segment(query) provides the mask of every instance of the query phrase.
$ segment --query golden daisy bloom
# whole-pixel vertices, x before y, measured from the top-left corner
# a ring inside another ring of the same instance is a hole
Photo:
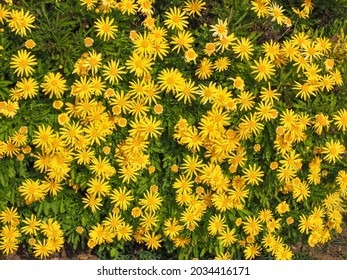
[[[102,18],[98,19],[95,23],[94,25],[96,29],[97,33],[97,36],[101,38],[103,41],[107,41],[110,39],[114,39],[115,37],[115,33],[116,33],[118,29],[116,24],[113,25],[114,21],[113,17],[111,20],[109,17],[104,18],[106,19]]]
[[[31,75],[34,71],[34,69],[32,66],[36,65],[37,63],[35,56],[31,55],[31,53],[25,50],[19,50],[17,54],[18,55],[14,55],[11,57],[10,68],[15,68],[14,73],[21,77],[23,76],[27,76]]]

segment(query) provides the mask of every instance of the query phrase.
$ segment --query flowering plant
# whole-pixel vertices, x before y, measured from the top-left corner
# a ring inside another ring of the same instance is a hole
[[[219,259],[268,257],[278,259],[291,259],[293,254],[290,246],[301,239],[312,246],[325,243],[342,230],[347,195],[346,134],[347,127],[346,92],[342,77],[346,72],[347,39],[339,29],[314,29],[309,20],[316,8],[312,1],[295,1],[291,5],[270,0],[240,1],[222,1],[227,10],[214,7],[215,1],[189,0],[161,4],[151,0],[98,0],[62,1],[8,1],[0,6],[0,68],[5,70],[0,73],[0,251],[5,254],[15,253],[21,243],[36,257],[45,258],[70,244],[75,250],[89,248],[103,258],[117,258],[135,246],[153,251],[164,250],[180,259],[199,258],[215,258]],[[346,27],[346,20],[338,19],[335,26]]]

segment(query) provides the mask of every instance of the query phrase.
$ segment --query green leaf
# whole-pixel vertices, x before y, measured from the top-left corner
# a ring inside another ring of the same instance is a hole
[[[43,203],[39,203],[39,205],[37,211],[37,216],[39,217],[41,215],[43,208]]]
[[[83,227],[85,227],[87,224],[87,220],[85,216],[82,216],[81,221]]]
[[[57,215],[58,215],[59,211],[59,202],[57,201],[53,201],[55,202],[51,203],[51,208],[54,214]]]
[[[44,201],[41,203],[44,204],[43,207],[43,211],[46,216],[49,216],[50,206],[50,204]]]
[[[204,256],[206,252],[206,248],[204,247],[203,247],[200,253],[200,258]]]
[[[65,200],[61,199],[60,204],[60,213],[64,213],[65,212],[65,208],[64,201]]]
[[[113,247],[110,251],[110,256],[113,258],[118,258],[119,254],[119,253],[117,249],[118,248]]]

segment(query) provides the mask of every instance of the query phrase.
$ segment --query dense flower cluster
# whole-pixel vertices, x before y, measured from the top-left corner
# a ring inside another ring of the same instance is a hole
[[[53,119],[45,120],[45,116],[35,123],[23,123],[6,138],[0,138],[0,161],[15,160],[22,164],[32,163],[32,175],[22,177],[20,185],[16,186],[16,205],[0,204],[1,239],[0,250],[5,254],[15,253],[21,241],[26,240],[36,257],[44,258],[61,250],[65,241],[62,226],[70,218],[75,226],[73,233],[84,237],[89,248],[104,246],[108,249],[134,241],[154,251],[161,247],[182,252],[179,258],[204,257],[205,252],[219,259],[237,257],[252,259],[266,253],[277,259],[292,259],[291,240],[305,235],[310,246],[327,242],[334,231],[340,233],[347,194],[347,172],[341,163],[346,157],[347,110],[342,102],[329,111],[317,103],[327,105],[343,86],[342,73],[334,61],[333,43],[329,38],[295,30],[282,38],[265,40],[259,43],[254,37],[239,35],[229,19],[213,19],[211,24],[204,23],[193,28],[193,24],[200,23],[209,5],[203,0],[188,0],[176,6],[169,6],[161,17],[157,16],[153,0],[80,0],[81,10],[94,20],[89,33],[78,44],[87,51],[79,53],[69,74],[58,69],[42,72],[44,62],[35,51],[37,45],[34,33],[36,15],[14,5],[0,5],[0,25],[14,35],[27,39],[19,50],[13,50],[9,58],[10,74],[16,79],[10,85],[7,97],[0,101],[0,121],[14,122],[32,103],[41,102],[48,106]],[[285,9],[274,0],[250,0],[250,8],[259,19],[290,30],[293,20],[309,18],[314,7],[311,1],[305,0],[300,7]],[[74,194],[81,209],[77,217],[61,215],[38,217],[32,209],[51,197],[60,202],[64,193]],[[109,42],[117,41],[121,34],[127,34],[126,47],[113,56],[104,50]],[[138,26],[127,24],[135,18],[141,22]],[[116,16],[129,20],[125,26]]]

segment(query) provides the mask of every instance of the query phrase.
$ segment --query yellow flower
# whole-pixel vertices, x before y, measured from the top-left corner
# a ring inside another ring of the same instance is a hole
[[[103,177],[106,179],[110,178],[112,176],[116,173],[115,168],[112,166],[107,158],[102,158],[99,156],[98,158],[94,158],[92,159],[92,163],[90,167],[90,169],[95,176]]]
[[[95,242],[95,244],[99,245],[104,243],[107,242],[109,243],[113,241],[113,239],[114,235],[107,229],[102,225],[99,222],[97,225],[93,226],[91,230],[89,232],[89,238]]]
[[[64,104],[64,102],[60,100],[54,100],[53,104],[53,108],[58,110],[62,108]]]
[[[285,40],[287,41],[284,41],[281,47],[281,54],[283,54],[285,58],[291,60],[289,61],[294,61],[299,54],[299,47],[290,40]]]
[[[315,121],[313,121],[313,128],[315,132],[319,135],[321,135],[323,131],[323,128],[327,129],[330,127],[330,123],[329,116],[321,113],[320,113],[315,116]]]
[[[50,125],[44,126],[46,125],[42,125],[38,127],[38,131],[35,131],[34,139],[32,142],[37,148],[41,148],[43,150],[47,150],[52,144],[52,142],[54,138],[54,131]]]
[[[10,68],[15,68],[15,69],[14,73],[18,75],[19,76],[27,76],[31,75],[34,71],[34,68],[31,66],[37,65],[37,62],[35,56],[31,55],[31,53],[25,50],[19,50],[17,54],[18,55],[14,55],[11,57]]]
[[[131,225],[125,224],[119,228],[116,233],[117,235],[117,239],[119,240],[123,239],[129,241],[131,240],[131,236],[133,232],[133,229]]]
[[[136,218],[140,216],[142,213],[142,212],[141,208],[138,207],[134,207],[131,212],[132,217]]]
[[[178,236],[180,232],[181,231],[183,230],[183,226],[178,224],[178,222],[176,218],[169,218],[165,221],[164,226],[164,234],[165,236],[169,236],[170,239],[172,239]]]
[[[272,170],[276,170],[278,167],[278,162],[271,162],[270,167]]]
[[[275,101],[273,100],[278,100],[280,95],[277,91],[277,89],[272,89],[270,83],[268,83],[268,88],[261,87],[261,94],[260,98],[265,102],[268,102],[272,104]]]
[[[214,42],[217,52],[218,50],[221,54],[222,53],[226,50],[230,50],[230,47],[232,44],[236,39],[235,34],[233,33],[230,34],[225,36],[215,38],[215,44]]]
[[[177,237],[175,237],[172,239],[176,248],[185,248],[191,241],[191,239],[190,238],[186,238],[179,236]]]
[[[87,67],[91,72],[92,76],[94,76],[98,71],[102,64],[102,55],[101,53],[97,53],[93,50],[94,51],[88,52],[88,56],[86,59],[84,67]]]
[[[281,219],[277,219],[277,220],[273,218],[272,218],[270,219],[266,222],[266,224],[267,228],[270,233],[272,233],[277,230],[279,230],[281,227]]]
[[[88,183],[87,185],[88,187],[87,189],[87,193],[94,195],[100,196],[106,196],[109,194],[111,186],[109,185],[108,181],[105,181],[105,179],[96,177],[97,178],[91,178]]]
[[[217,24],[213,25],[211,25],[211,27],[210,31],[213,32],[212,35],[212,36],[216,37],[220,37],[221,38],[227,36],[228,32],[228,23],[226,19],[224,22],[220,19],[217,19]]]
[[[197,176],[203,165],[201,160],[196,156],[194,154],[193,156],[187,155],[184,159],[181,168],[185,174],[187,174],[190,179],[193,175],[196,176]]]
[[[43,239],[43,241],[39,240],[33,245],[34,251],[35,258],[36,257],[40,257],[40,259],[46,258],[47,257],[53,252],[51,247],[50,244],[47,239]]]
[[[197,70],[196,69],[195,75],[200,79],[204,80],[209,78],[213,73],[213,65],[210,59],[209,59],[205,57],[200,63]]]
[[[148,249],[152,249],[156,250],[161,246],[160,242],[163,240],[161,240],[161,236],[160,234],[156,235],[155,236],[155,232],[152,232],[151,234],[147,232],[144,236],[143,241],[144,239],[144,243],[145,242]]]
[[[264,176],[264,172],[260,170],[262,169],[255,164],[252,165],[254,166],[251,166],[243,171],[245,180],[245,182],[250,184],[253,185],[257,185],[264,180],[260,177],[263,177]]]
[[[38,200],[40,200],[44,198],[45,194],[42,186],[38,180],[34,181],[30,179],[26,179],[19,188],[19,191],[21,194],[25,199],[27,204],[29,204]]]
[[[172,49],[172,51],[177,49],[177,53],[178,52],[182,49],[181,48],[185,50],[189,49],[194,41],[194,37],[193,39],[192,34],[189,30],[182,30],[184,31],[180,31],[175,35],[171,37],[172,39],[171,44],[175,45],[174,46]]]
[[[142,23],[147,29],[152,30],[154,27],[155,29],[156,18],[153,18],[149,13],[145,18]]]
[[[10,14],[9,10],[5,9],[7,8],[1,4],[0,5],[0,23],[3,25],[5,21],[7,21]]]
[[[252,109],[254,105],[255,101],[253,100],[257,97],[251,92],[245,91],[241,91],[238,96],[236,100],[239,105],[239,108],[242,112],[243,110],[247,111]]]
[[[266,81],[272,76],[275,74],[274,66],[265,56],[264,60],[261,56],[259,60],[260,61],[254,61],[255,65],[253,65],[250,67],[254,70],[250,73],[252,74],[256,74],[255,79],[257,81],[265,80]]]
[[[187,18],[188,20],[188,16],[187,16],[185,11],[183,11],[179,8],[175,7],[171,8],[167,11],[165,13],[165,17],[164,24],[168,26],[168,28],[182,30],[187,27],[188,23]]]
[[[18,213],[17,208],[12,207],[10,208],[7,207],[7,208],[3,210],[0,214],[0,221],[5,224],[6,223],[13,226],[17,226],[19,222],[19,217]]]
[[[84,232],[84,228],[80,226],[76,227],[75,231],[79,234],[82,234]]]
[[[245,188],[247,187],[246,186],[238,185],[234,185],[233,188],[229,190],[230,198],[231,199],[234,206],[235,207],[239,209],[243,208],[243,203],[244,205],[245,201],[249,194],[249,190]]]
[[[110,82],[112,84],[116,83],[117,85],[119,82],[119,80],[123,80],[122,79],[121,75],[126,73],[126,71],[124,71],[125,67],[123,66],[119,66],[119,60],[116,61],[112,59],[112,60],[107,63],[107,66],[104,66],[103,69],[103,74],[102,74],[105,78],[105,80]]]
[[[154,192],[148,191],[144,194],[144,197],[139,200],[139,203],[145,211],[149,210],[151,214],[152,213],[155,212],[160,209],[163,200],[162,196],[161,198],[158,192]]]
[[[102,132],[99,125],[98,125],[94,123],[90,123],[89,125],[85,127],[84,132],[85,132],[85,136],[87,140],[91,145],[94,143],[98,144],[96,145],[101,145],[101,141],[104,142],[105,140],[105,133]]]
[[[64,92],[67,90],[66,81],[62,76],[60,73],[49,73],[44,76],[44,81],[41,85],[42,89],[43,87],[43,92],[45,95],[49,95],[49,98],[52,98],[54,96],[57,98],[61,98]]]
[[[80,76],[80,80],[75,80],[73,87],[73,92],[71,92],[71,95],[76,96],[77,96],[82,99],[89,99],[93,93],[94,92],[93,85],[91,78],[87,78],[86,76],[82,76],[81,78]]]
[[[341,109],[337,111],[337,112],[333,117],[333,118],[335,121],[334,123],[340,131],[341,129],[344,133],[347,128],[347,110],[345,109]]]
[[[73,121],[71,122],[66,124],[64,127],[60,128],[59,133],[64,140],[65,140],[67,144],[70,144],[75,145],[83,136],[83,127],[79,124],[81,123]],[[68,116],[67,116],[68,118],[70,117]]]
[[[91,47],[93,45],[94,41],[91,37],[87,37],[84,39],[84,43],[86,47]]]
[[[272,219],[273,219],[273,214],[271,210],[269,209],[264,209],[259,212],[259,217],[260,221],[265,222],[263,221],[268,222]]]
[[[231,78],[229,79],[233,80],[233,87],[235,88],[243,91],[245,84],[243,79],[239,76],[235,77],[237,78]]]
[[[175,173],[177,173],[179,170],[179,166],[175,164],[171,166],[171,171]]]
[[[28,137],[26,133],[20,133],[20,131],[18,131],[12,135],[11,139],[13,142],[17,147],[21,146],[25,146],[27,143]]]
[[[36,45],[35,41],[34,41],[31,39],[27,40],[25,43],[25,47],[29,49],[33,49]]]
[[[196,61],[196,57],[197,59],[198,55],[195,51],[195,50],[191,48],[189,49],[185,52],[184,58],[185,56],[185,61],[189,63],[191,61],[197,62]]]
[[[228,57],[222,57],[218,58],[214,63],[214,66],[213,67],[217,72],[221,72],[227,70],[230,64],[230,61]]]
[[[28,240],[28,244],[32,246],[35,244],[36,244],[36,239],[35,238],[31,238]]]
[[[309,231],[312,230],[314,224],[314,220],[313,217],[309,216],[304,215],[304,214],[300,216],[299,223],[299,227],[298,227],[301,233],[303,233],[305,232],[307,235]]]
[[[86,197],[82,198],[82,202],[85,204],[84,208],[91,208],[92,213],[96,213],[97,210],[100,210],[100,207],[103,206],[102,202],[102,198],[98,197],[97,198],[95,194],[87,194]]]
[[[114,189],[112,192],[111,197],[110,195],[111,201],[114,205],[120,207],[120,209],[125,210],[130,206],[132,200],[133,201],[135,196],[131,195],[131,190],[127,190],[126,187],[122,187],[124,188]]]
[[[290,247],[288,245],[284,245],[286,246],[282,247],[278,250],[277,250],[275,254],[276,260],[291,260],[293,256],[293,252],[292,252]]]
[[[175,93],[175,96],[177,99],[179,101],[183,99],[184,104],[189,103],[190,103],[197,98],[196,97],[195,95],[197,94],[198,88],[199,87],[195,86],[195,82],[190,79],[189,80],[184,82],[179,89],[178,92]]]
[[[161,126],[161,121],[152,116],[151,116],[148,118],[140,119],[140,121],[143,125],[143,134],[146,139],[149,138],[157,138],[161,135],[161,131],[164,129]]]
[[[19,81],[17,82],[16,87],[19,93],[21,98],[27,99],[31,99],[37,95],[38,91],[38,84],[36,80],[30,77],[28,78],[23,78]]]
[[[232,46],[233,51],[237,54],[237,58],[245,59],[249,60],[251,55],[253,54],[253,51],[254,49],[252,44],[248,38],[241,38],[241,40],[237,39],[236,44],[235,42]]]
[[[190,208],[188,208],[182,213],[181,214],[180,220],[186,228],[190,229],[192,228],[194,229],[198,224],[198,220],[199,222],[200,218],[197,213],[197,211]]]
[[[41,227],[41,231],[44,235],[50,239],[55,239],[63,236],[63,232],[59,223],[51,218],[50,218],[46,221],[48,222],[42,222],[40,226]]]
[[[238,226],[242,225],[243,221],[242,218],[237,218],[235,222],[235,225]]]
[[[36,216],[32,214],[30,218],[27,218],[23,220],[23,223],[27,225],[23,226],[22,226],[21,230],[24,234],[28,234],[36,236],[39,230],[40,230],[41,222],[39,219],[38,221]]]
[[[313,96],[316,96],[316,92],[317,88],[309,83],[310,82],[306,82],[302,84],[301,84],[295,81],[295,86],[293,86],[293,89],[298,91],[295,97],[299,97],[306,101],[306,99],[310,99],[312,95]]]
[[[11,18],[7,21],[9,22],[8,24],[12,31],[21,36],[27,36],[27,31],[31,32],[31,28],[32,28],[36,27],[32,24],[35,20],[35,16],[31,15],[29,11],[28,10],[25,14],[23,9],[19,10],[21,11],[16,10],[12,10],[10,14]]]
[[[201,12],[206,9],[206,4],[204,1],[198,0],[188,0],[186,1],[185,1],[183,10],[189,14],[187,15],[193,15],[193,18],[195,15],[202,16]]]
[[[244,255],[246,260],[248,260],[253,259],[261,254],[261,247],[257,244],[248,244],[244,250]]]
[[[120,213],[109,213],[108,217],[102,222],[103,225],[107,231],[115,232],[124,226],[124,218],[123,218],[118,214]]]
[[[93,7],[94,9],[94,7],[97,2],[97,0],[80,0],[81,4],[80,2],[81,6],[87,5],[86,6],[87,10],[91,10]]]
[[[135,53],[142,57],[143,56],[150,56],[155,52],[154,43],[154,42],[149,35],[145,32],[144,34],[138,34],[138,36],[133,41],[133,43],[135,47],[134,53]]]
[[[303,201],[307,199],[310,195],[311,191],[310,193],[309,185],[305,182],[300,182],[299,184],[295,185],[294,184],[293,191],[293,198],[295,198],[297,202]]]
[[[257,13],[257,16],[260,18],[267,16],[269,13],[268,4],[269,6],[269,1],[255,0],[256,1],[251,1],[252,8],[250,9]]]
[[[269,8],[269,16],[272,16],[272,21],[276,21],[279,25],[282,25],[284,22],[285,18],[283,14],[283,10],[284,11],[282,7],[275,3],[272,3],[271,7],[270,5]]]
[[[280,47],[279,43],[275,42],[271,39],[269,42],[265,42],[262,46],[263,50],[265,54],[265,57],[271,59],[269,60],[274,61],[279,58],[280,52]]]
[[[111,19],[107,16],[106,15],[106,19],[102,18],[98,19],[94,24],[95,27],[97,32],[97,36],[101,38],[102,40],[107,41],[110,39],[114,39],[115,38],[115,34],[117,31],[117,25],[111,25],[114,23],[114,19],[112,17]]]
[[[224,253],[220,253],[215,256],[214,260],[231,260],[232,258],[231,254],[228,252]]]
[[[235,229],[231,229],[231,230],[227,227],[222,233],[221,231],[220,237],[219,235],[218,239],[223,247],[229,247],[237,241],[236,233]]]
[[[165,68],[161,72],[158,77],[158,82],[160,86],[161,89],[167,91],[165,92],[170,92],[170,91],[174,93],[178,91],[182,86],[184,82],[184,79],[178,69],[174,68],[169,69]]]
[[[136,14],[138,7],[134,0],[121,0],[119,7],[119,8],[123,14],[131,15],[132,14]]]
[[[331,139],[330,142],[326,142],[326,144],[323,148],[322,154],[326,154],[324,158],[325,159],[330,163],[332,162],[335,163],[337,159],[338,160],[341,160],[342,156],[343,155],[345,151],[345,147],[341,144],[339,140],[333,141],[335,140]]]
[[[225,223],[225,217],[220,214],[216,215],[214,215],[209,219],[208,232],[212,235],[221,234],[225,230],[227,226]]]
[[[283,201],[277,205],[276,210],[280,215],[281,215],[289,211],[290,209],[288,203],[285,201]]]
[[[140,219],[140,226],[144,228],[146,231],[150,230],[154,227],[155,229],[157,226],[157,224],[159,220],[157,215],[154,213],[144,212]]]
[[[289,216],[291,217],[288,217],[286,220],[287,225],[290,225],[294,223],[294,221],[293,217]]]
[[[134,74],[138,77],[142,77],[146,75],[149,75],[152,68],[153,63],[154,65],[153,59],[149,56],[139,56],[138,54],[134,53],[133,54],[133,55],[129,57],[125,64],[127,69],[132,73],[134,72]]]
[[[243,226],[244,232],[248,235],[250,235],[255,236],[259,234],[259,233],[262,229],[263,228],[260,222],[259,218],[251,217],[246,217],[246,221],[243,222]]]

